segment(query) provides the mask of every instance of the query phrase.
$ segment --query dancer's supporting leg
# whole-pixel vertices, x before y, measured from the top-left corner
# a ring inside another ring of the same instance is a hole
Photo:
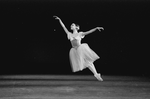
[[[103,81],[103,79],[101,77],[100,73],[97,73],[96,69],[93,63],[89,63],[90,67],[89,65],[88,67],[94,75],[99,81]]]

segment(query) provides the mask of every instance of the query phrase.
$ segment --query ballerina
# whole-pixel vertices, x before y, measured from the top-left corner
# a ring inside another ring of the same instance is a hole
[[[101,79],[101,74],[99,73],[97,73],[96,69],[93,63],[96,60],[100,58],[88,45],[87,43],[82,43],[81,45],[81,39],[85,37],[85,35],[89,34],[97,30],[97,28],[100,32],[102,28],[103,31],[105,29],[102,27],[97,27],[86,32],[78,32],[79,28],[79,26],[73,23],[71,25],[71,29],[73,32],[74,33],[69,32],[65,26],[60,18],[56,16],[53,17],[58,20],[59,20],[60,23],[67,35],[67,36],[71,43],[72,47],[69,54],[70,56],[70,61],[73,73],[74,72],[76,72],[81,71],[86,68],[89,68],[94,75],[99,81],[103,81],[102,77]]]

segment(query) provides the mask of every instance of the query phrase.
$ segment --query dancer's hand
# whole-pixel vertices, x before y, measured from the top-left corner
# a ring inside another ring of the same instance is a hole
[[[95,29],[99,29],[97,30],[102,31],[100,29],[104,30],[104,28],[102,27],[98,27]]]
[[[60,18],[56,16],[53,16],[54,18],[60,20]]]

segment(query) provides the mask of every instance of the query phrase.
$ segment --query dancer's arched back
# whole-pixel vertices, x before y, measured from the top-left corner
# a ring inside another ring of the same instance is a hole
[[[102,80],[101,76],[99,72],[98,74],[93,63],[96,60],[100,58],[88,45],[87,43],[82,43],[81,45],[81,39],[85,37],[85,35],[89,34],[97,30],[101,31],[101,29],[104,30],[104,28],[102,27],[97,27],[86,32],[78,32],[79,28],[79,26],[74,24],[75,23],[72,23],[71,28],[72,31],[73,29],[73,33],[69,32],[65,26],[60,18],[56,16],[55,17],[54,15],[55,19],[59,20],[60,23],[66,33],[68,38],[70,41],[72,45],[72,47],[69,54],[70,56],[70,60],[72,68],[72,71],[75,72],[80,71],[86,68],[89,68],[94,75],[99,81],[103,81],[103,78]]]

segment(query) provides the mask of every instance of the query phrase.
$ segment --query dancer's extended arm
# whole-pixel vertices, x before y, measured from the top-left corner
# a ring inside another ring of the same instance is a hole
[[[102,27],[97,27],[95,28],[90,30],[86,32],[83,32],[83,35],[86,35],[91,33],[97,30],[97,28],[100,32],[101,30],[100,29],[104,30],[104,28]]]
[[[56,19],[58,19],[65,32],[68,34],[70,33],[65,26],[59,17],[56,16],[52,16]]]

